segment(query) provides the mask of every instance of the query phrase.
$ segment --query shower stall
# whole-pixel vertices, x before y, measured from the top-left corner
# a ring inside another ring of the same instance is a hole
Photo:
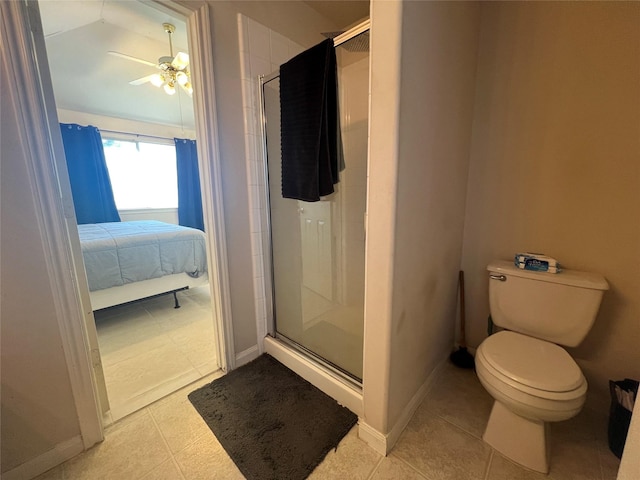
[[[263,112],[270,240],[267,268],[271,270],[272,318],[269,327],[270,341],[316,365],[334,379],[357,391],[362,387],[363,356],[366,201],[367,186],[369,79],[369,21],[334,38],[338,68],[339,106],[345,168],[340,173],[340,181],[335,186],[335,192],[313,203],[282,197],[281,189],[280,96],[278,71],[262,78],[260,86]]]

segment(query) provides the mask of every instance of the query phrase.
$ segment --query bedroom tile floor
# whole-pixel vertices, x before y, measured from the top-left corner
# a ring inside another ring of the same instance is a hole
[[[102,362],[111,410],[106,422],[121,418],[209,374],[218,368],[216,359],[213,320],[208,285],[178,292],[181,308],[173,309],[174,301],[172,295],[165,295],[95,312],[95,316]]]
[[[606,414],[585,410],[572,420],[553,425],[551,470],[548,476],[526,470],[512,463],[483,443],[481,436],[491,408],[492,400],[478,382],[473,371],[457,369],[448,363],[443,365],[429,393],[409,423],[392,452],[386,457],[380,456],[357,437],[357,426],[344,438],[335,451],[331,451],[311,475],[310,480],[339,479],[463,480],[468,479],[493,480],[578,480],[612,480],[616,478],[619,461],[606,447]],[[107,429],[105,442],[40,476],[38,480],[107,479],[146,480],[243,479],[241,474],[187,399],[187,393],[212,380],[220,374],[213,374],[115,423]]]

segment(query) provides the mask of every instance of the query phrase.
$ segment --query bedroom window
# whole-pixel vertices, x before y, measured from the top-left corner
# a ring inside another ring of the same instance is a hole
[[[163,144],[111,139],[103,139],[103,144],[105,156],[116,204],[118,210],[177,208],[178,204],[175,144]]]

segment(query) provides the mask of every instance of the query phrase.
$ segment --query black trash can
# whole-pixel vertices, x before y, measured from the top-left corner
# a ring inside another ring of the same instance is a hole
[[[628,431],[631,419],[632,412],[619,403],[615,390],[617,386],[623,390],[634,392],[634,398],[637,397],[639,382],[631,379],[626,379],[619,381],[609,381],[611,400],[610,412],[608,430],[608,441],[610,450],[620,459],[623,452]]]

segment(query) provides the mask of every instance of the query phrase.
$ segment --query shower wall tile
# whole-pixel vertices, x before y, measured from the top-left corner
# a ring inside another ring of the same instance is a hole
[[[248,22],[249,46],[249,50],[253,56],[266,60],[270,60],[270,30],[266,27],[250,19]]]
[[[262,213],[261,209],[252,209],[252,215],[258,220],[254,222],[253,220],[251,223],[251,232],[262,232],[261,225],[259,219],[262,214]],[[254,269],[258,267],[254,266]]]
[[[255,98],[255,86],[249,73],[244,77],[242,83],[242,91],[245,107],[248,108],[255,109],[256,103]],[[246,70],[249,72],[251,70]]]
[[[267,204],[267,200],[264,196],[264,189],[260,187],[263,181],[264,183],[264,178],[262,172],[262,163],[258,161],[255,162],[256,176],[256,195],[260,202],[259,208],[266,210]]]
[[[261,251],[262,247],[262,232],[254,232],[251,235],[252,252],[257,252]],[[254,257],[256,256],[254,253]]]
[[[256,294],[256,300],[260,298],[264,298],[264,281],[263,277],[254,277],[253,281],[254,285],[254,291]],[[256,308],[256,316],[258,316],[258,313]]]
[[[303,47],[274,31],[239,13],[238,17],[241,57],[244,126],[245,132],[245,158],[249,192],[251,241],[254,278],[254,295],[256,306],[256,320],[263,324],[267,318],[267,293],[265,289],[265,253],[269,243],[268,220],[266,205],[266,187],[265,163],[260,112],[261,112],[258,75],[267,75],[278,70],[280,65],[304,50]]]
[[[289,51],[289,43],[286,37],[276,32],[271,31],[270,56],[270,60],[273,64],[280,65],[286,62],[290,58]]]
[[[261,209],[263,212],[261,219],[260,226],[261,231],[264,232],[264,240],[263,245],[267,245],[270,241],[269,222],[268,213],[267,215],[266,206]],[[265,199],[266,197],[264,192],[261,192],[261,198]]]
[[[261,263],[256,269],[254,273],[255,273],[256,277],[262,279],[264,276],[264,267]],[[265,296],[263,295],[262,295],[263,297]],[[262,290],[263,292],[263,289]]]
[[[259,319],[264,321],[267,317],[266,310],[266,304],[264,301],[264,296],[263,298],[263,302],[259,302],[259,305],[257,309],[257,315]]]
[[[252,136],[255,137],[258,132],[258,116],[257,112],[255,108],[244,108],[244,116],[245,134],[253,140]],[[250,158],[255,158],[255,149],[252,149],[252,157]]]
[[[256,78],[259,75],[268,75],[272,70],[270,61],[254,55],[252,51],[250,60],[251,70],[251,75]]]
[[[252,136],[247,134],[245,137],[245,157],[247,170],[248,182],[249,185],[253,184],[253,179],[254,173],[251,169],[251,160],[255,159],[256,151],[256,146]],[[245,121],[245,130],[247,127]]]
[[[260,163],[258,163],[258,165],[259,175],[262,180],[258,185],[259,189],[260,198],[264,200],[266,202],[267,198],[266,187],[266,179],[264,178],[265,174],[264,169],[264,164]]]
[[[264,168],[265,164],[263,160],[264,152],[264,146],[262,143],[262,134],[261,129],[256,135],[256,142],[257,150],[255,159],[256,167],[255,178],[257,186],[264,186],[266,181]],[[261,194],[261,198],[265,198],[264,193],[265,189],[263,187],[260,191]],[[263,202],[263,206],[266,206],[266,202]]]
[[[289,41],[289,58],[292,58],[301,53],[305,50],[302,46],[290,40]]]
[[[259,196],[259,192],[258,185],[252,185],[251,184],[250,189],[251,208],[256,209],[261,209],[261,200]],[[255,166],[255,162],[253,162],[254,164]]]
[[[258,186],[259,184],[259,175],[258,173],[260,165],[259,164],[255,159],[255,157],[254,157],[249,160],[249,163],[248,168],[250,169],[251,173],[251,177],[250,185],[254,186]],[[261,204],[254,207],[256,208],[260,208]]]
[[[249,40],[248,25],[249,19],[242,14],[238,14],[237,17],[238,23],[240,52],[249,52],[249,46],[248,44]]]

